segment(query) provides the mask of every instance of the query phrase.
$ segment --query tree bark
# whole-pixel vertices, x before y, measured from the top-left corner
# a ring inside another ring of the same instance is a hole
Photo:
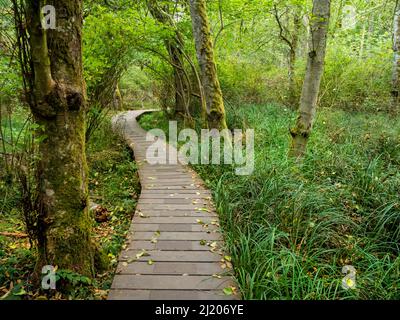
[[[175,90],[175,108],[174,113],[177,115],[187,115],[187,100],[190,99],[190,93],[185,79],[186,79],[184,68],[183,58],[179,48],[175,41],[169,41],[167,47],[171,61],[173,65],[174,86]]]
[[[208,128],[222,130],[227,128],[226,123],[225,111],[222,93],[217,73],[210,27],[206,9],[206,4],[205,0],[190,0],[190,10],[191,14],[193,31],[198,61],[200,67],[205,98],[206,106],[206,115]]]
[[[292,138],[292,142],[289,155],[293,157],[302,157],[305,153],[308,140],[311,133],[315,117],[322,75],[323,75],[326,49],[330,15],[330,0],[313,0],[313,11],[311,19],[310,46],[308,55],[308,59],[305,77],[300,101],[299,114],[295,127],[290,130]]]
[[[181,37],[178,31],[176,31],[174,37],[165,41],[166,47],[173,70],[175,94],[175,109],[174,111],[175,115],[180,115],[189,116],[189,112],[188,110],[190,102],[190,97],[191,95],[187,77],[185,73],[185,69],[183,55],[181,51],[179,41]],[[156,0],[149,0],[147,4],[152,17],[162,24],[169,26],[173,26],[170,16],[160,8]]]
[[[113,106],[115,110],[122,110],[123,106],[123,100],[119,86],[118,82],[117,81],[115,88],[113,98]]]
[[[34,118],[40,129],[39,156],[37,163],[38,195],[36,202],[38,217],[37,231],[39,255],[35,271],[40,274],[42,266],[47,265],[57,266],[61,269],[68,269],[89,276],[94,275],[94,250],[90,238],[92,224],[88,211],[88,203],[87,168],[85,152],[85,131],[86,91],[82,68],[82,0],[55,0],[45,2],[55,6],[57,14],[57,30],[43,30],[41,24],[41,9],[44,3],[38,0],[27,0],[27,26],[29,33],[34,75],[34,103],[31,108]]]
[[[393,48],[394,56],[393,60],[392,83],[392,106],[393,110],[399,110],[400,99],[399,94],[400,96],[400,1],[396,0],[396,6],[394,15],[393,30],[393,37],[394,43]]]
[[[285,26],[278,11],[277,5],[274,5],[274,16],[279,28],[279,36],[284,43],[288,46],[288,78],[289,82],[288,91],[288,97],[287,102],[293,109],[296,104],[296,86],[295,77],[296,79],[295,69],[297,58],[297,52],[299,41],[299,33],[301,29],[301,8],[299,7],[294,8],[293,13],[293,30],[291,33],[289,30],[290,28],[289,17],[287,17],[287,21]]]
[[[295,30],[293,32],[292,40],[292,44],[290,48],[289,57],[289,102],[292,107],[296,104],[296,70],[295,70],[297,59],[297,51],[299,40],[299,33],[301,29],[301,16],[299,12],[296,12],[294,18],[294,26]]]

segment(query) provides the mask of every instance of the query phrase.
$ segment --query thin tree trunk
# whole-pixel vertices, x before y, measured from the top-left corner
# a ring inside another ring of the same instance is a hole
[[[299,33],[301,29],[301,17],[299,13],[296,13],[294,19],[294,26],[295,30],[293,32],[292,40],[292,44],[290,48],[289,57],[289,104],[294,107],[296,103],[296,74],[295,70],[297,59],[297,51],[299,40]]]
[[[38,239],[39,257],[35,271],[40,274],[42,266],[47,265],[57,266],[61,269],[69,269],[91,277],[94,273],[94,249],[90,241],[91,225],[88,209],[87,167],[85,153],[85,121],[86,95],[82,69],[82,0],[66,0],[48,1],[46,4],[53,4],[59,13],[63,9],[63,14],[57,15],[57,30],[44,30],[41,26],[41,8],[44,4],[38,0],[27,0],[27,26],[29,31],[34,73],[34,103],[32,110],[35,121],[39,126],[42,136],[39,145],[39,157],[37,165],[37,175],[39,187],[36,206],[38,214]]]
[[[295,67],[297,58],[295,50],[291,49],[290,48],[289,57],[289,64],[288,68],[289,80],[289,104],[294,110],[295,106],[296,102],[296,92],[295,71]]]
[[[287,101],[289,106],[295,109],[296,101],[296,90],[295,73],[295,69],[297,58],[297,52],[299,41],[299,33],[301,29],[301,8],[299,7],[295,8],[293,14],[294,14],[293,21],[293,32],[289,32],[290,26],[289,21],[286,22],[286,26],[285,28],[278,11],[277,5],[274,5],[274,16],[279,28],[280,33],[279,35],[282,41],[288,46],[289,50],[287,59],[288,71],[288,78],[289,82],[288,89],[288,97]],[[288,16],[287,20],[289,20]]]
[[[189,97],[189,93],[186,85],[185,84],[185,77],[183,59],[182,55],[176,43],[171,42],[167,45],[170,58],[173,65],[174,78],[175,96],[175,109],[174,111],[176,115],[185,115],[187,114],[186,110],[186,106],[187,102],[186,101]]]
[[[191,94],[184,68],[184,61],[182,53],[179,47],[179,39],[181,39],[179,32],[177,30],[173,38],[165,41],[165,45],[168,53],[173,70],[175,95],[175,107],[174,111],[175,115],[180,114],[189,117],[189,107]],[[158,22],[167,26],[173,26],[172,18],[159,7],[156,0],[149,0],[147,5],[151,14]]]
[[[116,110],[121,110],[123,107],[123,100],[119,86],[118,81],[115,86],[114,94],[113,99],[113,103],[115,111]]]
[[[206,114],[208,127],[222,130],[227,128],[226,124],[225,111],[222,93],[217,73],[216,63],[215,62],[213,45],[208,17],[206,10],[206,4],[205,0],[190,0],[190,8],[192,23],[198,62],[200,67],[206,103]]]
[[[394,17],[393,36],[394,43],[393,47],[394,55],[393,63],[392,80],[392,106],[393,110],[399,110],[400,97],[399,99],[400,93],[400,1],[396,1],[396,5]]]
[[[311,20],[310,45],[306,72],[300,101],[299,114],[295,127],[290,130],[292,137],[292,142],[289,155],[293,157],[302,157],[305,153],[308,140],[311,133],[315,117],[318,98],[320,88],[321,80],[323,74],[329,24],[330,12],[330,0],[313,0],[313,12]]]

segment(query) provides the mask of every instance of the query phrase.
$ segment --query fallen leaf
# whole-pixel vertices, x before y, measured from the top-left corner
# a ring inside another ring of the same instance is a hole
[[[136,259],[140,259],[140,258],[145,256],[149,256],[151,255],[144,250],[143,249],[140,253],[136,254]]]
[[[228,296],[233,295],[234,292],[233,291],[232,287],[228,287],[223,289],[223,293]]]

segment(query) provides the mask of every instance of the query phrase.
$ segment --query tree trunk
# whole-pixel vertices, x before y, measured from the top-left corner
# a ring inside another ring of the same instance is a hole
[[[222,93],[217,73],[210,27],[206,10],[206,4],[205,0],[190,0],[190,10],[191,14],[193,31],[198,61],[200,67],[206,103],[206,113],[208,128],[222,130],[227,128],[226,124],[225,111]]]
[[[189,80],[185,73],[183,56],[180,48],[179,41],[181,37],[177,29],[173,38],[165,41],[165,43],[173,70],[175,94],[175,109],[174,111],[175,115],[182,114],[180,115],[189,116],[190,93],[190,89],[188,84]],[[147,5],[152,16],[159,22],[167,26],[174,26],[168,13],[163,11],[163,8],[160,8],[156,0],[149,0]],[[168,6],[164,6],[164,9],[168,10]]]
[[[186,77],[184,69],[183,57],[176,43],[171,42],[167,45],[170,58],[173,65],[174,78],[175,98],[175,108],[174,113],[177,115],[187,115],[187,101],[189,98],[189,89],[188,89],[185,81]]]
[[[289,104],[293,109],[294,110],[296,103],[296,91],[295,72],[295,68],[297,57],[296,52],[294,49],[290,49],[289,56],[289,64],[288,68],[289,80]]]
[[[45,4],[53,4],[57,11],[57,30],[44,30],[41,26],[41,8],[44,4],[38,0],[27,0],[27,25],[29,33],[34,75],[34,104],[31,108],[35,121],[39,126],[42,136],[39,143],[39,158],[37,163],[38,193],[36,204],[38,216],[38,240],[39,256],[35,271],[40,274],[42,266],[47,265],[57,266],[61,269],[68,269],[89,276],[94,275],[94,250],[90,240],[91,222],[88,211],[87,167],[85,153],[85,123],[86,93],[82,69],[82,0],[65,0],[49,1]]]
[[[115,86],[115,88],[113,98],[113,106],[115,110],[122,110],[123,106],[123,100],[119,86],[118,81]]]
[[[302,157],[305,153],[308,140],[311,133],[313,124],[315,117],[321,80],[323,74],[329,24],[330,12],[330,0],[313,0],[313,12],[311,20],[310,45],[306,72],[300,101],[299,114],[295,127],[290,130],[292,137],[292,142],[289,155],[293,157]]]
[[[294,29],[292,39],[292,43],[290,47],[289,58],[289,102],[290,106],[294,107],[296,103],[296,75],[295,70],[297,59],[297,50],[299,42],[299,33],[301,29],[301,17],[300,13],[296,12],[294,18]]]
[[[400,1],[397,1],[395,11],[394,18],[393,35],[394,43],[393,47],[394,55],[392,77],[392,106],[393,110],[397,111],[399,107],[400,83]]]

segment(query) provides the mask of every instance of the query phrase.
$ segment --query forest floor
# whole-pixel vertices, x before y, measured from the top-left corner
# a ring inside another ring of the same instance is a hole
[[[232,257],[237,280],[244,299],[400,299],[400,244],[400,121],[384,114],[351,113],[338,110],[320,109],[309,146],[308,155],[300,165],[287,158],[289,139],[288,124],[295,119],[295,112],[272,105],[248,106],[227,109],[228,127],[255,129],[255,172],[250,176],[236,176],[232,166],[193,166],[212,191],[220,218],[225,240]],[[168,133],[168,118],[161,112],[142,116],[140,123],[147,130],[159,127]],[[341,271],[344,265],[352,265],[356,272],[354,281],[349,281]],[[345,290],[342,286],[343,278],[351,289]]]
[[[94,222],[93,228],[95,241],[109,258],[110,264],[110,269],[102,274],[97,274],[94,281],[65,270],[59,270],[58,276],[68,283],[73,284],[74,290],[65,294],[58,293],[52,294],[35,290],[30,283],[29,276],[33,269],[35,258],[35,251],[31,250],[28,238],[24,236],[25,230],[20,202],[20,193],[18,189],[18,184],[8,184],[5,179],[0,179],[0,297],[4,296],[9,299],[106,299],[112,281],[117,263],[117,258],[123,246],[135,209],[140,188],[136,165],[131,151],[119,136],[112,133],[110,119],[106,119],[92,137],[88,145],[88,163],[90,171],[89,185],[91,200],[99,206],[95,213],[98,222]],[[17,131],[22,127],[26,114],[22,111],[12,118],[18,123],[14,126]],[[1,235],[2,232],[16,233],[17,236]]]

